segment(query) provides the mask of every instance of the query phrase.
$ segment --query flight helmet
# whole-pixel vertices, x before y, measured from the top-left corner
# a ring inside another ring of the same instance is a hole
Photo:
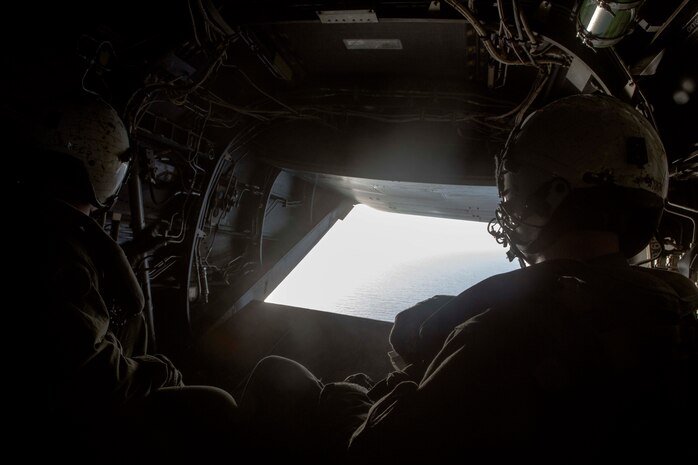
[[[115,110],[101,98],[85,96],[78,99],[47,105],[39,112],[38,123],[34,125],[31,146],[39,156],[39,163],[43,163],[44,171],[50,170],[54,167],[71,165],[72,173],[64,178],[66,183],[72,183],[80,198],[99,208],[111,206],[128,172],[129,160],[129,139],[125,126]],[[58,174],[69,172],[64,169]]]
[[[603,95],[578,94],[559,99],[534,112],[513,130],[504,148],[496,157],[496,178],[500,200],[490,231],[501,242],[510,246],[509,258],[518,257],[531,262],[563,233],[570,229],[611,231],[618,234],[622,252],[629,258],[643,249],[656,231],[667,195],[668,183],[668,167],[663,145],[653,126],[645,116],[633,107],[614,97]]]

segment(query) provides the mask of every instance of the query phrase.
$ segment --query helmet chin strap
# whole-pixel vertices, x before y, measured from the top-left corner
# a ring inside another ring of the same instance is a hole
[[[109,211],[112,207],[116,200],[116,195],[112,196],[100,206],[96,206],[91,204],[94,208],[93,212],[92,212],[91,216],[99,217],[100,215],[104,214]]]
[[[516,221],[506,211],[501,202],[495,211],[495,217],[488,224],[488,233],[494,237],[496,241],[504,247],[510,247],[506,254],[507,258],[511,262],[517,257],[522,268],[533,263],[517,246],[511,238],[514,233],[512,227]]]

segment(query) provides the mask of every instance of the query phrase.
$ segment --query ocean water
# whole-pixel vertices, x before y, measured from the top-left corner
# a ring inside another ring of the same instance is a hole
[[[323,273],[305,277],[301,275],[294,276],[291,282],[285,282],[285,289],[279,289],[266,300],[270,302],[392,322],[397,313],[435,295],[457,295],[469,287],[490,276],[519,268],[518,262],[511,263],[504,259],[501,252],[495,254],[491,253],[459,253],[405,261],[376,270],[367,269],[357,275],[348,276],[339,269],[325,269]]]
[[[363,205],[356,205],[343,221],[338,221],[265,301],[392,322],[397,313],[435,295],[456,295],[489,276],[518,268],[518,263],[511,263],[506,259],[505,250],[488,235],[486,223],[398,214],[379,211]]]

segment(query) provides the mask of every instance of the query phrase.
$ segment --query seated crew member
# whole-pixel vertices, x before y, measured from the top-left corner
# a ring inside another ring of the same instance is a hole
[[[226,391],[210,386],[185,386],[181,372],[165,355],[145,353],[147,343],[117,337],[124,324],[142,319],[144,296],[126,257],[115,241],[89,216],[93,211],[111,206],[127,173],[129,141],[126,129],[114,109],[98,97],[83,95],[68,100],[49,103],[37,115],[37,123],[28,131],[29,147],[16,155],[20,160],[16,176],[12,216],[18,227],[12,231],[12,287],[22,298],[12,314],[8,330],[16,333],[14,385],[18,388],[17,422],[12,426],[19,439],[17,445],[29,456],[122,462],[143,460],[166,461],[227,459],[235,442],[238,416],[236,402]]]
[[[401,383],[373,405],[365,423],[353,434],[350,449],[353,456],[378,458],[397,463],[451,463],[463,460],[513,458],[529,462],[584,462],[591,459],[640,457],[648,453],[673,454],[696,453],[684,425],[695,411],[690,386],[695,386],[696,347],[693,338],[698,297],[695,284],[675,273],[629,266],[627,259],[641,251],[655,233],[667,194],[668,175],[665,155],[660,139],[648,121],[633,108],[609,96],[574,95],[552,103],[531,115],[513,134],[497,161],[497,180],[501,201],[496,218],[500,228],[493,233],[531,266],[483,280],[423,319],[408,347],[413,348],[412,360],[427,367],[421,379]]]
[[[353,409],[337,409],[337,415],[349,413],[358,427],[351,437],[339,438],[349,444],[348,460],[381,463],[448,463],[511,458],[526,462],[583,462],[597,458],[640,456],[649,451],[671,454],[690,448],[692,432],[673,425],[690,422],[691,386],[695,384],[695,343],[691,337],[698,300],[695,284],[675,273],[631,267],[627,261],[643,249],[656,231],[667,194],[668,179],[666,158],[660,139],[648,121],[633,108],[610,96],[575,95],[555,101],[530,116],[513,134],[497,161],[497,183],[501,200],[493,233],[531,266],[488,278],[437,308],[421,304],[397,316],[390,343],[411,366],[386,378],[353,403]],[[242,398],[242,408],[254,410],[261,392],[282,391],[296,418],[313,419],[296,412],[313,404],[322,406],[322,393],[327,389],[299,364],[276,357],[260,361]],[[277,416],[258,417],[293,436],[280,407]],[[313,444],[313,436],[301,435],[293,440]],[[325,414],[315,420],[327,422]]]

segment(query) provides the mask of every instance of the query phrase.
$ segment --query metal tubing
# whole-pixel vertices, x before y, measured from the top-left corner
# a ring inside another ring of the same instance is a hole
[[[142,188],[139,163],[140,159],[137,153],[128,181],[129,195],[129,204],[131,212],[131,227],[135,237],[145,229],[145,217]],[[145,255],[141,255],[136,258],[142,261],[142,265],[137,273],[142,289],[144,296],[144,312],[146,320],[149,343],[148,345],[150,350],[156,350],[156,342],[152,298],[149,271],[149,258]]]

